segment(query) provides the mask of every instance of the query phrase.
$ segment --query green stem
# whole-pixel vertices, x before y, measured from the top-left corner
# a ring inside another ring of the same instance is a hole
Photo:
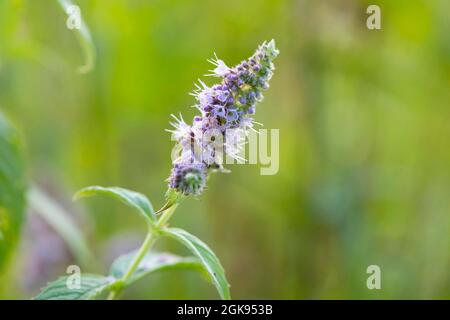
[[[107,299],[110,300],[114,300],[118,296],[129,279],[137,269],[141,261],[159,237],[159,229],[165,226],[175,210],[179,204],[175,204],[163,212],[157,223],[155,227],[151,227],[148,232],[146,237],[139,250],[129,267],[127,271],[120,281],[122,285],[111,291]]]
[[[126,284],[129,279],[136,270],[147,252],[148,252],[157,239],[156,234],[150,229],[146,237],[137,254],[130,265],[127,271],[121,280],[122,284]],[[122,287],[120,287],[112,291],[111,291],[108,297],[108,300],[114,300],[122,290]]]
[[[163,213],[158,220],[156,227],[158,229],[162,228],[168,221],[171,217],[178,206],[178,203],[176,203],[174,204],[166,210]]]

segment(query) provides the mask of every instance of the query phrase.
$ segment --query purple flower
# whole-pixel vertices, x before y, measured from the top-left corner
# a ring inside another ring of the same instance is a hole
[[[226,116],[226,120],[230,122],[235,121],[239,118],[238,112],[236,110],[232,109],[228,109]]]
[[[236,145],[231,145],[226,142],[223,150],[217,150],[214,139],[203,139],[204,134],[212,130],[224,136],[229,136],[231,129],[237,130],[234,135],[244,133],[253,127],[253,118],[248,116],[254,114],[256,109],[255,103],[262,100],[262,91],[267,89],[274,70],[273,61],[279,53],[273,40],[259,46],[254,55],[247,60],[232,68],[228,67],[225,63],[216,56],[209,61],[215,66],[211,75],[222,79],[221,83],[209,87],[200,80],[195,91],[191,94],[196,97],[197,103],[195,107],[201,111],[202,115],[194,117],[192,126],[187,125],[181,117],[171,124],[176,128],[171,131],[174,138],[181,147],[181,156],[175,160],[169,183],[170,187],[184,194],[200,194],[203,190],[207,175],[210,168],[216,168],[223,169],[220,159],[224,152],[228,155],[238,159],[238,153],[243,143],[242,139],[232,139],[240,142]],[[201,148],[200,156],[195,153],[195,148]]]
[[[220,102],[226,102],[228,98],[230,95],[231,94],[227,91],[218,91],[217,98]]]
[[[215,116],[220,117],[224,117],[225,115],[225,107],[222,105],[214,105],[213,107],[212,114]]]

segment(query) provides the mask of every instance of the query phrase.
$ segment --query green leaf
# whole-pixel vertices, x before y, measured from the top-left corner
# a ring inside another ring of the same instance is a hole
[[[0,112],[0,270],[5,264],[16,245],[24,218],[24,212],[26,200],[26,180],[24,172],[24,162],[22,158],[22,146],[20,137],[15,129],[13,129]]]
[[[127,205],[136,209],[143,215],[150,224],[155,224],[157,219],[153,208],[150,202],[147,197],[139,193],[118,187],[108,187],[92,186],[79,190],[74,196],[74,200],[77,200],[81,198],[86,197],[97,195],[106,195],[117,199],[121,201]]]
[[[81,25],[80,29],[74,28],[73,30],[75,34],[83,52],[85,60],[85,64],[79,67],[77,71],[82,74],[90,72],[94,68],[95,62],[96,53],[94,44],[88,27],[81,17]],[[72,1],[68,0],[58,0],[58,2],[63,9],[66,14],[70,14],[70,8],[74,5]],[[82,17],[82,11],[81,14]]]
[[[205,274],[205,270],[199,260],[193,257],[182,257],[168,253],[148,252],[141,261],[138,267],[126,284],[128,285],[151,273],[159,271],[175,269],[190,269],[198,271]],[[137,253],[136,251],[129,253],[121,256],[114,261],[111,267],[110,275],[120,280],[125,274]]]
[[[230,299],[229,285],[225,276],[225,272],[219,260],[212,250],[204,243],[199,239],[186,231],[178,228],[167,228],[162,230],[162,233],[180,242],[199,258],[204,267],[210,276],[211,280],[219,293],[222,299]]]
[[[173,205],[181,203],[186,197],[186,196],[179,192],[175,189],[173,188],[169,188],[166,193],[166,203],[155,213],[157,214],[161,213],[167,210],[173,206]]]
[[[72,284],[70,277],[74,277],[75,275],[61,277],[47,285],[34,299],[39,300],[88,300],[93,299],[107,289],[114,282],[114,278],[108,278],[100,275],[88,274],[81,274],[81,279],[79,288],[70,288],[69,284]]]

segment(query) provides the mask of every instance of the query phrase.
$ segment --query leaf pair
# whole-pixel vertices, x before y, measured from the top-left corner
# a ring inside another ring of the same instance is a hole
[[[87,274],[73,275],[61,277],[55,281],[48,284],[35,298],[37,300],[83,300],[94,299],[107,290],[111,288],[123,277],[137,252],[133,252],[128,254],[121,256],[113,263],[110,273],[108,277],[92,274]],[[140,279],[145,276],[158,271],[173,269],[191,269],[200,271],[204,270],[201,264],[196,258],[187,258],[181,257],[167,253],[148,253],[141,262],[138,268],[126,285],[128,285]],[[79,277],[79,282],[77,283],[75,277]]]
[[[117,187],[106,187],[92,186],[81,190],[75,194],[74,199],[100,194],[110,196],[119,200],[129,206],[138,210],[157,234],[177,240],[194,254],[197,258],[184,258],[166,253],[147,253],[141,261],[137,269],[124,285],[128,285],[150,273],[162,270],[182,268],[189,268],[199,271],[208,276],[209,280],[213,283],[222,299],[230,299],[229,285],[225,276],[224,270],[214,252],[204,243],[199,239],[186,231],[178,228],[167,228],[159,226],[156,214],[149,200],[143,194]],[[110,277],[105,277],[93,275],[83,275],[87,280],[81,282],[81,289],[73,294],[65,293],[60,285],[70,277],[63,277],[49,284],[36,298],[41,299],[59,299],[58,293],[62,297],[85,299],[95,298],[98,294],[118,283],[125,275],[137,252],[132,252],[117,259],[112,265]]]

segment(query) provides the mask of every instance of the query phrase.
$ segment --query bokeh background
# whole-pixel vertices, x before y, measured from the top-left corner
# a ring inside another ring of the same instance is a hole
[[[106,272],[113,258],[138,246],[146,231],[141,219],[130,209],[110,199],[99,198],[73,203],[70,198],[77,189],[89,185],[117,185],[146,193],[157,208],[163,203],[172,145],[167,129],[171,113],[182,112],[187,120],[195,114],[193,98],[188,94],[199,77],[211,84],[215,79],[202,77],[212,67],[205,61],[215,53],[230,66],[251,55],[260,42],[274,38],[281,52],[276,62],[277,71],[256,116],[267,128],[280,128],[280,167],[277,175],[261,176],[258,165],[231,166],[232,174],[216,174],[210,179],[208,189],[200,199],[188,199],[175,214],[172,224],[189,230],[210,245],[222,261],[230,281],[233,299],[295,299],[450,298],[450,90],[450,41],[449,2],[445,0],[341,1],[294,0],[290,1],[234,0],[225,1],[147,0],[112,1],[104,0],[77,0],[97,53],[93,70],[85,75],[75,72],[85,59],[75,33],[65,27],[67,17],[56,0],[0,0],[0,109],[22,134],[27,178],[63,209],[84,235],[94,259],[79,259],[46,218],[28,205],[18,244],[4,265],[0,282],[0,297],[29,299],[49,281],[64,273],[68,264],[80,264],[82,271]],[[218,297],[213,288],[192,271],[156,273],[130,288],[123,297],[129,299],[206,299]],[[370,3],[381,6],[382,30],[366,29],[366,8]],[[382,290],[368,290],[366,267],[373,264],[381,266]],[[164,240],[156,248],[186,254],[183,248]]]

